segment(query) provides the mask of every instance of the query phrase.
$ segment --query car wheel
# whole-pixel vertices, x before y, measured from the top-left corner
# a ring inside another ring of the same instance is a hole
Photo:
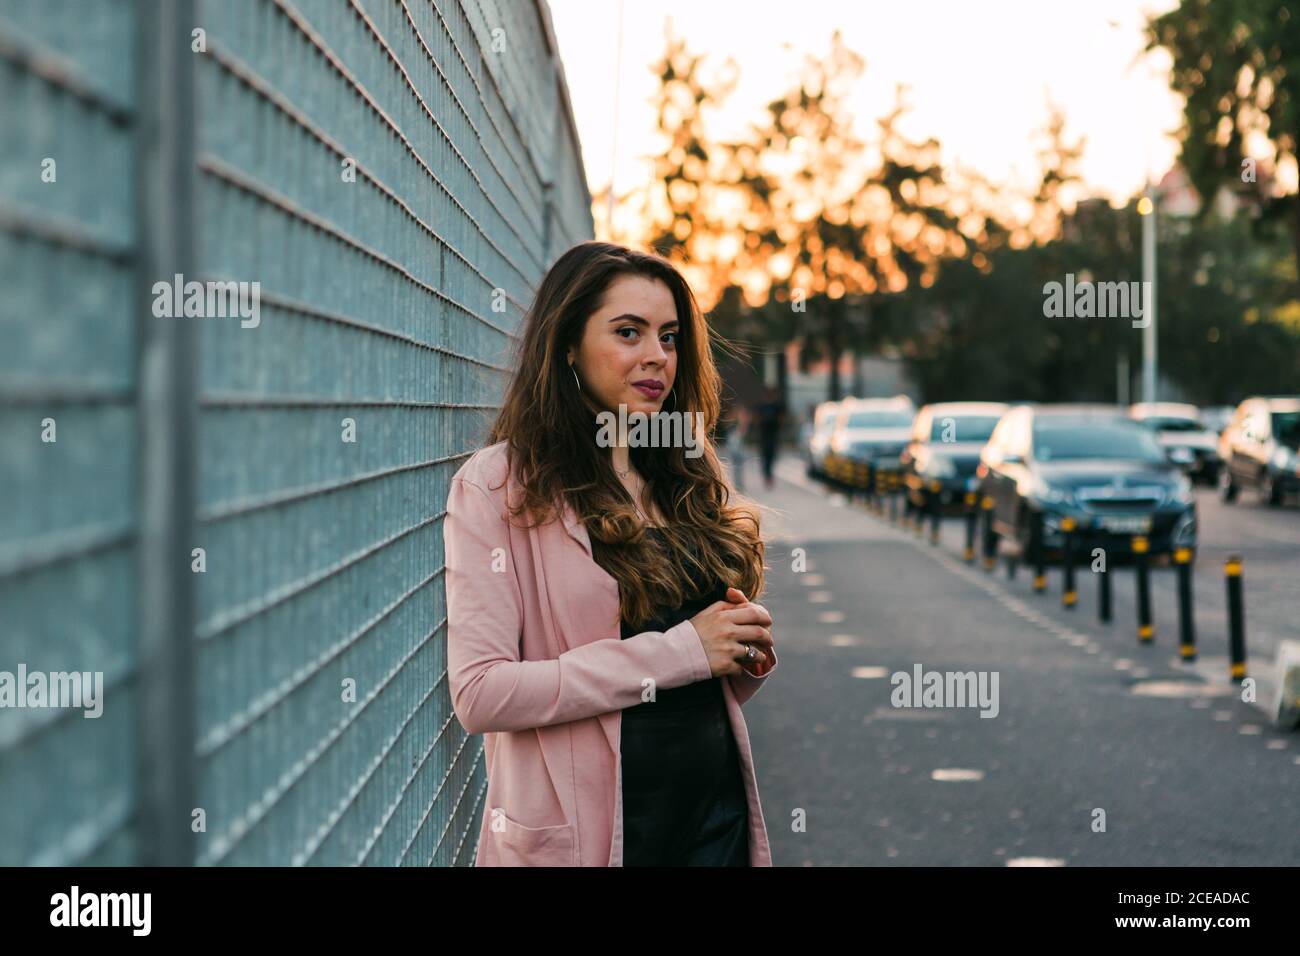
[[[1230,471],[1225,465],[1220,472],[1218,482],[1221,500],[1226,503],[1230,503],[1236,500],[1238,489],[1234,481]]]

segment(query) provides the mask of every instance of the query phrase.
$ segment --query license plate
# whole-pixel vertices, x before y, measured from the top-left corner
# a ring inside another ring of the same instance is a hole
[[[1099,525],[1103,530],[1118,533],[1143,533],[1149,531],[1151,526],[1151,518],[1147,516],[1107,516],[1099,519]]]

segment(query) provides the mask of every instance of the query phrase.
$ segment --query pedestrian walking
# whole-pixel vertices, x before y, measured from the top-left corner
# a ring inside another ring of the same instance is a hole
[[[768,490],[774,487],[773,466],[786,413],[784,405],[777,390],[771,386],[767,386],[764,401],[758,406],[755,416],[757,426],[765,485]]]
[[[744,492],[744,467],[747,456],[745,446],[745,441],[751,418],[749,411],[744,405],[736,404],[729,420],[723,419],[727,426],[721,440],[726,453],[726,459],[732,478],[732,482],[737,492]]]
[[[772,866],[743,706],[777,666],[770,613],[754,601],[763,589],[763,547],[758,516],[745,505],[724,505],[721,466],[708,434],[718,418],[720,380],[711,358],[706,326],[687,282],[666,259],[609,243],[585,241],[563,254],[546,274],[525,319],[519,358],[485,447],[474,453],[452,477],[446,508],[447,676],[454,712],[467,733],[483,733],[488,781],[476,865],[649,865]],[[600,421],[617,412],[703,414],[703,451],[631,441],[635,427],[607,446]]]

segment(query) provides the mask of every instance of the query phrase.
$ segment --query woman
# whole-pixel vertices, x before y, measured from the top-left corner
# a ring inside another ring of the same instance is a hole
[[[476,865],[772,865],[742,708],[776,666],[769,613],[747,597],[763,590],[763,547],[756,515],[729,502],[719,462],[708,437],[719,412],[719,379],[712,362],[707,329],[687,283],[666,260],[611,244],[587,241],[565,252],[545,276],[526,320],[519,359],[488,441],[451,479],[445,523],[449,685],[454,712],[468,733],[485,733],[488,785]],[[621,434],[610,444],[599,422],[623,413],[677,412],[695,433],[654,448]]]

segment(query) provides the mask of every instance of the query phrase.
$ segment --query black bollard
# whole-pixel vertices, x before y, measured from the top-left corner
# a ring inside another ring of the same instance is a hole
[[[1190,663],[1196,659],[1196,655],[1192,589],[1192,581],[1191,550],[1187,548],[1176,548],[1173,556],[1178,576],[1179,613],[1180,621],[1180,654],[1182,661]]]
[[[1149,543],[1145,536],[1135,536],[1132,545],[1136,567],[1137,587],[1138,638],[1140,643],[1151,643],[1154,638],[1154,626],[1151,619],[1151,609],[1148,558]]]
[[[1077,591],[1075,585],[1075,575],[1073,546],[1074,532],[1076,525],[1075,519],[1067,516],[1062,519],[1061,528],[1065,535],[1063,557],[1063,591],[1062,602],[1064,607],[1069,608],[1075,607],[1077,603]]]
[[[1033,551],[1034,569],[1033,589],[1035,593],[1044,593],[1047,587],[1045,546],[1044,539],[1044,520],[1041,512],[1035,512],[1033,519],[1034,524],[1031,533],[1030,547]]]
[[[1246,677],[1246,656],[1244,622],[1244,606],[1242,592],[1242,559],[1240,555],[1231,554],[1225,563],[1225,571],[1227,587],[1230,657],[1230,676],[1233,681],[1240,682]]]
[[[973,562],[975,558],[975,537],[978,512],[976,506],[978,498],[976,492],[967,492],[964,499],[965,507],[965,522],[966,526],[964,558],[966,562]]]
[[[1101,570],[1097,572],[1099,584],[1099,620],[1104,623],[1110,623],[1112,619],[1112,584],[1107,562],[1103,553],[1103,564]]]
[[[996,562],[997,538],[992,526],[994,503],[994,498],[985,495],[981,503],[984,518],[983,537],[983,560],[985,571],[993,572]]]
[[[936,480],[931,483],[929,499],[930,513],[930,545],[938,545],[940,541],[941,517],[941,483]]]

